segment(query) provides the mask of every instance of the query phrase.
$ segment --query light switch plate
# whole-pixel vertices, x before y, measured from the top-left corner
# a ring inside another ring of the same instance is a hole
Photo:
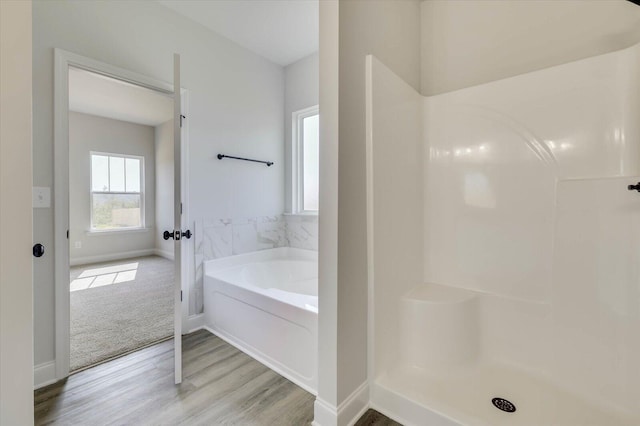
[[[50,187],[33,187],[33,195],[32,193],[33,201],[32,199],[33,208],[50,208],[51,204],[51,198]]]

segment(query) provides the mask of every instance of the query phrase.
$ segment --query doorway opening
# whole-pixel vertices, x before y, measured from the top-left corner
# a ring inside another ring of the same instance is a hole
[[[173,228],[173,100],[170,95],[82,69],[69,67],[69,228],[70,372],[80,370],[172,337],[174,325],[173,317],[174,255],[173,242],[162,240],[162,230]]]
[[[174,54],[174,85],[60,49],[55,49],[54,166],[55,281],[55,378],[60,380],[75,372],[173,337],[176,384],[182,380],[181,336],[185,331],[189,295],[181,286],[191,280],[194,272],[188,260],[192,252],[193,240],[179,237],[189,234],[187,223],[189,209],[186,173],[188,162],[185,118],[187,111],[186,91],[180,88],[179,55]]]

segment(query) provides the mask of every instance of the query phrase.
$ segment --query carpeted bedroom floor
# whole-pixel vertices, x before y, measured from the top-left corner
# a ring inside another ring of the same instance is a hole
[[[126,353],[164,339],[173,335],[173,279],[174,275],[173,262],[157,256],[147,256],[138,258],[72,267],[70,277],[70,337],[71,349],[70,370],[74,371]]]

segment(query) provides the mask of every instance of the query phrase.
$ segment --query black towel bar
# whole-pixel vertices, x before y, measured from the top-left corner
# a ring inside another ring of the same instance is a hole
[[[266,161],[258,160],[240,157],[226,155],[222,154],[218,154],[217,157],[220,160],[224,159],[222,158],[227,158],[239,160],[254,162],[266,164],[269,167],[275,163],[268,161]]]

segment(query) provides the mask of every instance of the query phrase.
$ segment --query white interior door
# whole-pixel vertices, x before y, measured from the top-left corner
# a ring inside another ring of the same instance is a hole
[[[181,131],[182,113],[181,109],[180,58],[179,54],[174,54],[174,157],[174,230],[173,234],[174,238],[174,274],[175,278],[174,291],[174,348],[175,370],[175,383],[179,384],[182,380],[182,268],[182,243],[183,239],[182,224],[181,172]]]

